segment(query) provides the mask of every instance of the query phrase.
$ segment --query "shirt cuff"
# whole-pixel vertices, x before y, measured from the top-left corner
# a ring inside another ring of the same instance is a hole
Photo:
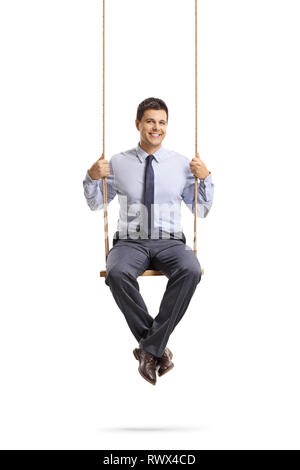
[[[85,179],[90,182],[93,183],[97,184],[101,179],[100,177],[100,180],[95,180],[90,177],[88,173],[88,172],[87,170],[86,177]]]

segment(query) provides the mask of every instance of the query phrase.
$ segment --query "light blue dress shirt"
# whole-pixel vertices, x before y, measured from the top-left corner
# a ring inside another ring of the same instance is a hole
[[[153,153],[154,157],[152,164],[154,175],[154,203],[152,207],[152,213],[153,227],[151,239],[156,239],[160,237],[168,239],[172,233],[175,238],[182,238],[181,211],[181,205],[182,199],[194,215],[194,200],[195,178],[190,169],[190,160],[185,156],[162,146],[157,151]],[[108,204],[118,195],[120,209],[117,229],[119,233],[119,238],[126,238],[128,235],[133,238],[147,238],[148,226],[147,210],[144,204],[144,184],[147,153],[142,149],[139,143],[136,147],[112,156],[109,162],[110,174],[107,178],[107,200]],[[212,205],[214,189],[210,173],[204,180],[198,180],[198,186],[197,217],[206,217]],[[91,210],[103,209],[103,197],[102,180],[93,180],[87,173],[83,181],[84,193],[87,203]]]

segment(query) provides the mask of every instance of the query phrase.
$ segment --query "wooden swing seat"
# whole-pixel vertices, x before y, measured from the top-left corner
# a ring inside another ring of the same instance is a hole
[[[159,271],[153,270],[146,270],[139,276],[163,276],[164,274]],[[100,271],[100,277],[106,277],[106,270],[104,271]]]
[[[165,275],[161,272],[156,270],[152,270],[150,269],[145,271],[139,276],[162,276]],[[100,277],[105,277],[106,279],[106,270],[102,271],[100,271]],[[201,269],[202,276],[204,273],[204,269]]]

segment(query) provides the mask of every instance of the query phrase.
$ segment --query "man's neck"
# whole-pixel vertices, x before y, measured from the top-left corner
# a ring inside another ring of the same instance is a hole
[[[141,141],[139,144],[143,151],[144,150],[146,153],[151,154],[152,154],[159,150],[161,148],[161,144],[160,146],[146,146],[145,144],[141,144]]]

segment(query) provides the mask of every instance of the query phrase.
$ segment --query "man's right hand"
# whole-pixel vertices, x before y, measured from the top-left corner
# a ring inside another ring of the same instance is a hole
[[[109,162],[108,161],[104,159],[104,154],[102,154],[102,155],[91,167],[88,171],[89,176],[94,180],[99,180],[100,178],[104,178],[110,174]]]

